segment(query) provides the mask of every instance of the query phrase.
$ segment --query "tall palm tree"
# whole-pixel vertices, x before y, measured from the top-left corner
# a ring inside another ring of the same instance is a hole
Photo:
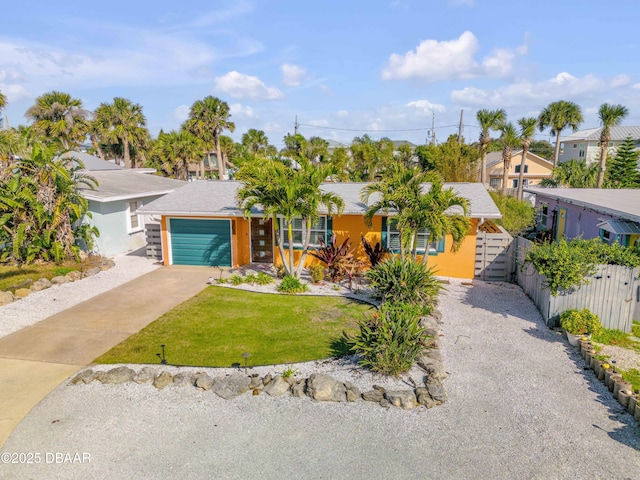
[[[583,117],[581,109],[578,105],[572,102],[564,101],[558,101],[550,104],[539,114],[538,119],[539,127],[541,131],[549,127],[551,135],[556,135],[556,139],[554,155],[554,168],[557,167],[559,157],[561,132],[568,127],[572,128],[574,132],[577,131],[578,127],[583,121]]]
[[[146,142],[148,138],[148,132],[146,128],[146,117],[144,116],[142,106],[127,99],[120,97],[115,97],[112,103],[101,103],[96,110],[94,114],[94,121],[97,122],[97,128],[104,140],[114,143],[116,142],[121,143],[123,151],[125,166],[127,169],[132,168],[131,155],[131,149],[137,147],[143,146]]]
[[[250,152],[254,154],[261,153],[265,153],[269,146],[269,142],[267,137],[264,131],[251,128],[247,132],[242,135],[241,142],[244,147]]]
[[[506,196],[508,185],[508,177],[511,166],[512,156],[512,149],[518,145],[520,140],[516,127],[511,122],[507,122],[500,125],[499,129],[501,133],[499,140],[499,142],[502,147],[503,173],[502,184],[502,194]]]
[[[584,159],[580,160],[573,159],[564,162],[553,169],[552,177],[543,179],[540,184],[541,187],[558,188],[556,187],[575,188],[595,188],[597,183],[599,164],[594,163],[588,166]]]
[[[483,109],[477,112],[476,117],[480,125],[481,131],[479,141],[482,158],[481,162],[481,175],[480,179],[481,183],[486,184],[487,182],[486,160],[487,148],[491,141],[490,132],[492,130],[498,130],[499,126],[506,121],[506,112],[502,109],[491,110]]]
[[[242,166],[236,177],[244,183],[237,192],[238,204],[243,208],[246,216],[250,217],[252,208],[258,204],[264,209],[264,218],[272,218],[276,231],[277,244],[283,264],[288,275],[299,277],[309,245],[311,227],[318,218],[320,207],[324,206],[330,216],[334,212],[341,213],[344,204],[343,200],[337,195],[321,191],[320,187],[328,172],[326,167],[319,168],[304,160],[301,161],[299,169],[294,169],[274,160],[268,159],[260,159]],[[293,243],[293,220],[300,217],[306,227],[306,237],[301,256],[296,268]],[[288,262],[284,249],[284,230],[287,230],[288,250]]]
[[[7,104],[7,100],[5,95],[0,91],[0,126],[1,128],[3,124],[3,120],[1,116],[2,111],[2,109],[3,111]]]
[[[173,177],[180,180],[188,180],[188,175],[189,165],[196,162],[199,162],[202,157],[202,145],[200,141],[188,131],[180,130],[167,133],[161,132],[156,140],[152,149],[151,160],[150,164],[152,165],[165,175]]]
[[[628,114],[628,109],[622,105],[616,104],[616,105],[605,103],[600,106],[598,115],[602,128],[600,136],[600,168],[598,176],[597,188],[602,188],[604,181],[609,143],[611,139],[611,127],[619,125]]]
[[[517,195],[518,200],[522,200],[524,176],[526,156],[530,148],[531,142],[538,122],[536,118],[532,117],[522,118],[518,120],[518,124],[520,127],[519,135],[522,143],[522,153],[520,167]]]
[[[87,117],[88,113],[83,107],[81,100],[73,97],[67,93],[56,91],[51,91],[36,98],[35,104],[28,109],[25,115],[28,119],[32,120],[35,131],[45,137],[50,141],[59,141],[63,150],[68,150],[81,144],[86,135],[88,127]]]
[[[207,155],[210,165],[210,153],[212,148],[215,148],[218,166],[218,171],[220,180],[226,179],[225,168],[225,162],[223,161],[220,143],[220,135],[224,130],[235,131],[235,124],[228,119],[231,117],[229,105],[225,102],[216,97],[208,96],[201,100],[197,100],[191,107],[189,117],[183,127],[194,135],[199,138],[207,150]]]

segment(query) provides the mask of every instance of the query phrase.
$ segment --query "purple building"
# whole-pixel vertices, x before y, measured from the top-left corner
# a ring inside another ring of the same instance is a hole
[[[637,243],[640,238],[640,189],[589,189],[567,188],[526,188],[523,190],[536,195],[536,208],[538,212],[538,230],[548,230],[555,241],[564,238],[570,239],[580,237],[587,239],[598,238],[610,243],[616,242],[626,246],[631,246]]]

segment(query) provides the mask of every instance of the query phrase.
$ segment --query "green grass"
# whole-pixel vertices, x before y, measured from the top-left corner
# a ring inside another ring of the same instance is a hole
[[[56,276],[61,276],[75,270],[79,271],[94,266],[94,260],[90,259],[83,262],[68,261],[59,265],[52,263],[37,264],[18,266],[4,265],[0,265],[0,291],[14,290],[22,286],[28,286],[29,279],[34,282],[41,278],[45,278],[50,279]]]
[[[323,297],[276,295],[263,294],[214,286],[210,286],[199,294],[170,311],[96,360],[95,363],[160,363],[157,354],[161,351],[160,344],[166,344],[166,359],[169,364],[224,367],[237,363],[244,365],[243,352],[251,353],[247,365],[283,364],[308,361],[347,354],[346,345],[340,340],[343,330],[352,335],[356,330],[357,320],[372,307],[338,297]]]
[[[601,334],[595,334],[591,337],[595,342],[603,344],[616,346],[635,350],[640,352],[640,342],[632,338],[632,335],[618,330],[608,329],[604,329]],[[633,331],[635,336],[640,329],[640,325],[638,322],[634,322]]]
[[[631,369],[622,373],[623,378],[628,381],[632,384],[632,391],[640,390],[640,370],[636,369]]]

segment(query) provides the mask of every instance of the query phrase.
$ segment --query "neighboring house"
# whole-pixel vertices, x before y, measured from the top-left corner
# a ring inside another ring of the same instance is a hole
[[[538,211],[538,230],[550,230],[552,239],[557,240],[564,238],[570,239],[578,237],[586,239],[598,238],[610,243],[617,242],[626,246],[631,246],[637,243],[640,236],[640,189],[616,189],[536,188],[525,190],[536,195],[536,207]]]
[[[531,152],[526,152],[523,181],[524,187],[538,185],[543,179],[552,177],[553,163]],[[501,151],[489,152],[486,159],[487,171],[490,186],[496,189],[502,189],[503,172],[504,164]],[[508,175],[508,189],[517,188],[519,180],[522,155],[522,149],[512,153],[511,162],[511,166]]]
[[[591,164],[600,160],[600,141],[601,127],[578,131],[560,139],[561,144],[560,148],[559,163],[565,162],[572,159],[582,160],[586,159],[587,164]],[[614,155],[619,145],[629,136],[636,141],[636,147],[640,147],[640,127],[636,126],[614,126],[610,128],[611,138],[608,150],[608,155]]]
[[[150,202],[185,185],[187,183],[150,174],[149,169],[124,169],[95,157],[89,159],[78,156],[78,152],[68,155],[80,158],[88,168],[79,172],[98,181],[98,186],[93,190],[82,186],[81,195],[89,201],[89,211],[92,217],[86,219],[87,223],[98,228],[100,234],[94,242],[94,252],[106,256],[110,256],[144,247],[146,243],[144,229],[145,223],[153,220],[138,213],[138,209]],[[105,164],[109,164],[118,168],[108,168]]]
[[[100,158],[82,151],[68,151],[61,155],[62,158],[73,158],[81,161],[84,167],[84,170],[93,171],[116,170],[124,170],[123,166],[118,165],[113,162],[103,160]],[[73,163],[78,166],[77,162]]]
[[[259,208],[253,211],[250,219],[244,218],[244,212],[237,206],[236,193],[243,183],[233,181],[212,181],[208,182],[193,182],[147,205],[140,210],[144,214],[161,216],[163,258],[165,265],[176,264],[219,266],[238,266],[256,263],[281,263],[274,236],[275,230],[270,219],[265,220]],[[356,259],[368,261],[361,244],[361,234],[370,242],[380,242],[393,249],[398,248],[398,234],[391,216],[375,215],[371,229],[366,226],[363,216],[367,207],[360,199],[360,194],[365,183],[323,183],[322,190],[340,195],[344,202],[344,209],[341,215],[326,216],[321,214],[319,221],[312,228],[310,242],[312,248],[319,245],[318,238],[329,239],[334,232],[339,242],[350,237]],[[450,252],[452,241],[450,235],[443,239],[430,239],[425,231],[419,237],[423,252],[427,249],[429,266],[434,266],[438,275],[469,279],[474,277],[477,225],[483,218],[500,218],[499,211],[484,187],[477,183],[445,183],[470,201],[471,230],[458,252]],[[295,256],[300,256],[305,230],[301,220],[293,225]],[[306,266],[319,261],[309,255],[306,262]]]

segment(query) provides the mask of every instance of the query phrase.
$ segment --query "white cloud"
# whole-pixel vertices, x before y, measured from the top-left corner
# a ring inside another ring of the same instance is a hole
[[[228,94],[234,98],[242,99],[261,100],[278,100],[284,98],[284,94],[276,87],[267,87],[264,82],[255,76],[240,73],[236,71],[231,71],[224,75],[214,79],[214,85],[216,89]]]
[[[0,90],[6,97],[8,103],[16,102],[20,100],[32,97],[32,95],[24,86],[16,84],[10,84],[0,83]]]
[[[190,112],[190,106],[186,105],[181,105],[174,109],[174,116],[178,121],[183,122],[187,120],[189,116]]]
[[[418,113],[423,114],[430,114],[434,112],[442,112],[446,111],[445,105],[435,104],[432,103],[427,100],[417,100],[415,101],[411,101],[406,104],[407,107],[413,107]]]
[[[415,51],[410,51],[403,55],[397,54],[391,54],[387,67],[383,71],[382,76],[383,80],[417,79],[429,82],[457,79],[466,79],[484,76],[495,78],[502,78],[512,75],[514,71],[514,63],[518,56],[526,55],[528,48],[524,45],[511,49],[504,48],[496,49],[489,55],[483,58],[481,62],[477,61],[475,57],[479,47],[478,40],[472,32],[466,30],[459,38],[447,41],[425,40],[418,45]]]
[[[554,77],[541,82],[520,81],[494,89],[485,90],[472,87],[452,91],[451,96],[452,101],[461,106],[486,107],[497,105],[507,108],[507,107],[537,104],[542,106],[549,102],[561,99],[571,99],[575,101],[590,98],[595,95],[603,95],[614,89],[624,87],[630,83],[630,79],[625,76],[619,76],[608,79],[589,74],[579,78],[565,72],[561,72]]]
[[[349,116],[349,112],[346,110],[340,110],[336,112],[337,117],[340,118],[345,118]]]
[[[240,103],[230,104],[229,110],[230,108],[230,114],[234,117],[245,119],[257,119],[258,117],[254,110],[248,106],[244,106]]]
[[[305,79],[307,74],[306,69],[293,64],[282,64],[281,69],[283,76],[282,80],[285,85],[292,86],[299,86]]]
[[[319,87],[322,92],[326,95],[331,96],[335,95],[335,94],[331,89],[331,88],[324,84],[320,84]]]

